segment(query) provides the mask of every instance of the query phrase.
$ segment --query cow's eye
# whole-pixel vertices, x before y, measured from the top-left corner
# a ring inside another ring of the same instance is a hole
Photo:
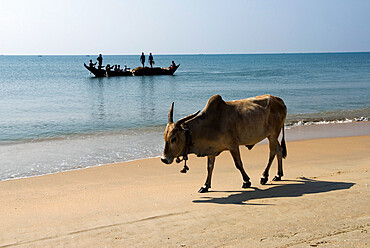
[[[171,143],[177,142],[176,141],[176,137],[174,137],[171,139]]]

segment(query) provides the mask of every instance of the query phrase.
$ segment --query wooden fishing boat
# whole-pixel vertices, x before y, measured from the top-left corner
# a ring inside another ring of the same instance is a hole
[[[138,67],[132,70],[132,74],[135,76],[139,76],[156,75],[173,75],[174,73],[180,65],[179,63],[177,66],[165,68],[157,67],[150,68],[152,67]]]
[[[95,67],[91,67],[87,65],[84,63],[85,68],[91,72],[95,77],[105,77],[126,76],[138,76],[159,75],[173,75],[174,73],[180,65],[180,64],[166,68],[156,67],[153,68],[149,67],[138,67],[132,70],[122,71],[124,70],[118,71],[113,71],[115,70],[107,71],[104,69],[99,69]]]
[[[91,67],[87,65],[84,63],[85,68],[91,72],[91,73],[95,75],[95,77],[106,77],[106,73],[105,69],[100,69],[93,67]]]

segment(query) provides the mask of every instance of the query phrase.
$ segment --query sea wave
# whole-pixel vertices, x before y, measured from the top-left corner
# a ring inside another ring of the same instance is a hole
[[[361,122],[370,120],[370,107],[365,108],[352,110],[347,110],[329,111],[314,113],[296,114],[288,115],[286,121],[286,126],[288,127],[308,125],[332,124],[335,123],[344,123]]]
[[[365,121],[369,121],[369,117],[362,117],[358,118],[350,119],[338,120],[334,120],[330,121],[320,120],[314,121],[300,120],[296,122],[292,123],[291,122],[287,123],[286,122],[286,127],[290,128],[291,127],[297,126],[312,125],[329,124],[344,123],[348,123]]]

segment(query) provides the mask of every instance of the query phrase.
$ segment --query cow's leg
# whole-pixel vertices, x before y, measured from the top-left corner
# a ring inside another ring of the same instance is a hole
[[[269,159],[268,163],[262,175],[260,183],[263,185],[267,183],[268,179],[269,173],[270,168],[273,161],[277,152],[278,143],[277,138],[278,137],[270,138],[272,137],[268,137],[269,141],[269,148],[270,152]]]
[[[209,192],[208,191],[208,189],[211,188],[211,180],[214,167],[215,157],[216,156],[208,156],[207,159],[207,169],[208,173],[206,181],[204,186],[202,186],[198,192],[201,193]]]
[[[277,153],[278,165],[278,169],[277,174],[273,179],[273,181],[281,181],[281,177],[283,176],[283,172],[282,159],[282,148],[280,144],[278,142],[278,146],[277,149],[278,149]]]
[[[248,175],[246,173],[243,167],[242,160],[241,162],[239,147],[235,148],[237,149],[230,150],[231,153],[234,160],[235,165],[240,172],[241,172],[244,182],[242,187],[245,188],[249,188],[251,185],[250,179]]]

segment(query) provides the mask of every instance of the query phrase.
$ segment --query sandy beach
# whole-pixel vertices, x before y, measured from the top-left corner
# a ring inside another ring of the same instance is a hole
[[[323,125],[290,130],[287,134],[288,157],[284,161],[284,180],[280,182],[270,182],[276,172],[276,160],[272,165],[268,185],[259,185],[259,179],[267,162],[268,148],[266,144],[257,145],[250,152],[246,147],[241,148],[242,157],[246,171],[251,178],[252,188],[242,189],[242,179],[228,152],[224,152],[217,158],[210,192],[203,194],[196,193],[204,183],[206,176],[206,158],[189,157],[188,164],[191,170],[186,174],[180,174],[183,163],[166,166],[157,158],[146,159],[30,178],[0,182],[0,247],[368,247],[370,243],[370,197],[369,190],[370,148],[369,122],[333,126]],[[324,132],[325,128],[336,131],[328,139],[306,134]],[[347,131],[343,137],[335,137],[342,129]],[[347,130],[360,130],[357,134]]]

